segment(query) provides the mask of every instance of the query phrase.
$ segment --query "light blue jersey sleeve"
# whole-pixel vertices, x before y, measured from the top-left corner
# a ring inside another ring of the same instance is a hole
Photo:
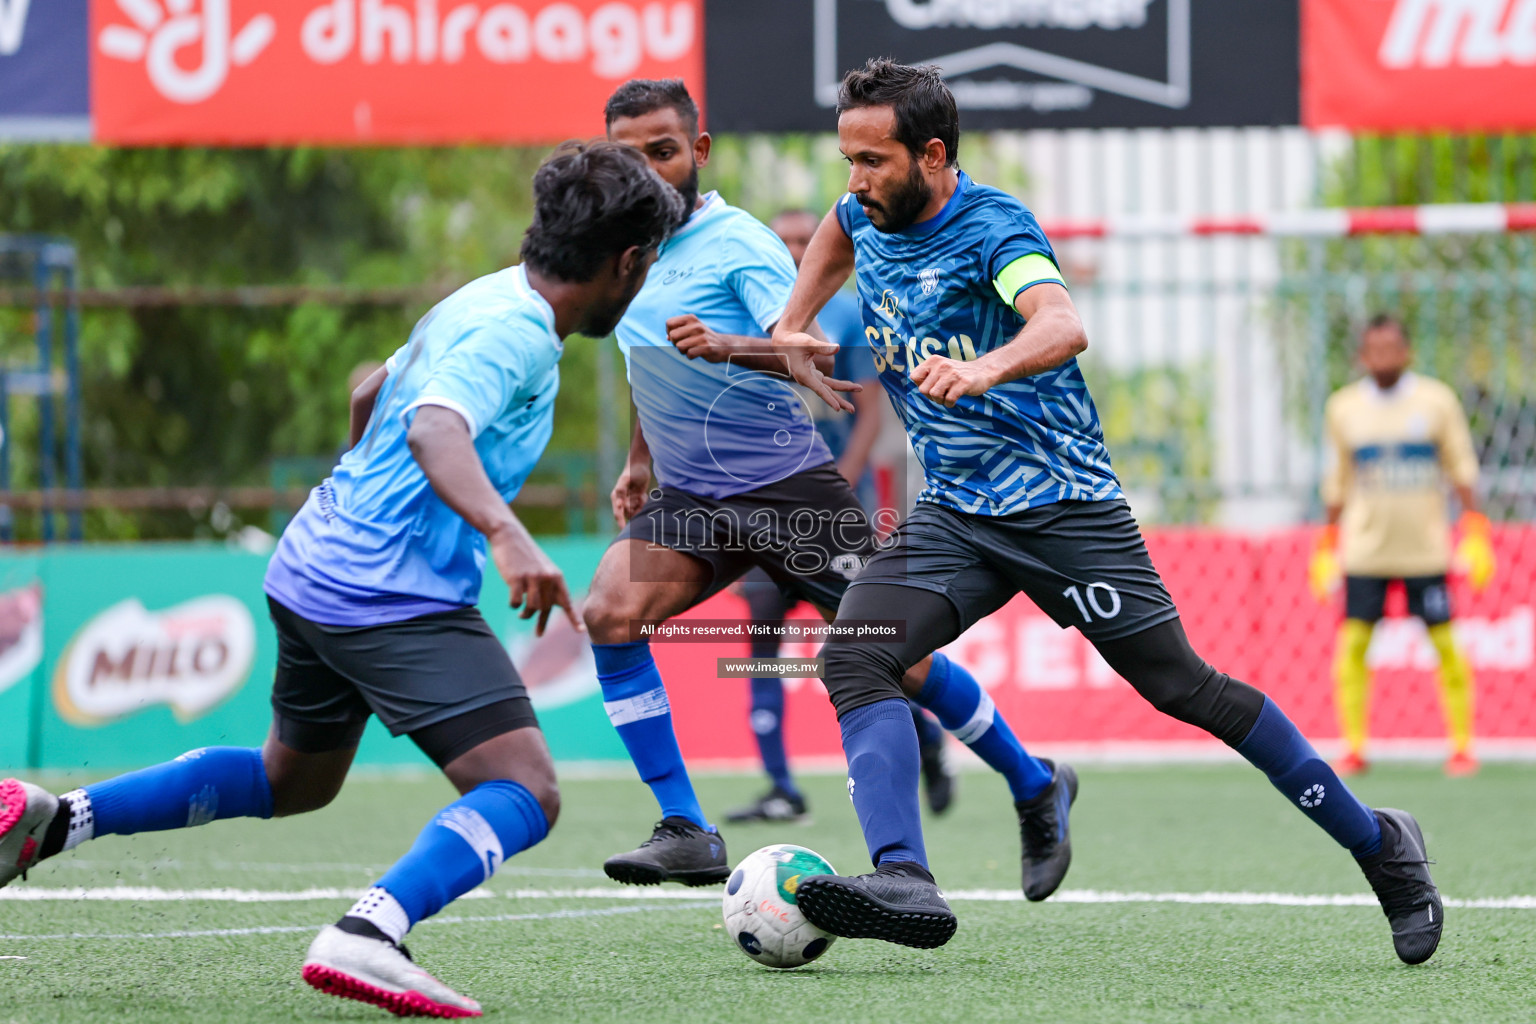
[[[555,354],[549,345],[529,345],[509,325],[496,321],[483,321],[470,324],[439,359],[421,385],[417,396],[401,413],[407,416],[420,406],[433,405],[452,409],[464,418],[473,437],[478,437],[485,429],[515,406],[520,393],[526,391],[529,383],[541,380],[548,369],[539,356]]]
[[[722,239],[721,265],[725,282],[766,335],[782,316],[795,283],[796,269],[785,244],[768,227],[748,218],[739,218],[738,229]]]

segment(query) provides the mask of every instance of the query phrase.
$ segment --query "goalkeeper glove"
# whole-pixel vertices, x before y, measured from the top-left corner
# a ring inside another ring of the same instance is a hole
[[[1480,591],[1486,587],[1496,573],[1496,560],[1491,542],[1489,521],[1485,515],[1475,512],[1465,512],[1459,522],[1462,538],[1456,549],[1455,558],[1456,567],[1466,578],[1474,591]]]
[[[1338,587],[1341,580],[1341,569],[1336,550],[1338,538],[1338,529],[1336,525],[1327,525],[1320,531],[1309,563],[1308,576],[1309,586],[1317,601],[1326,602]]]

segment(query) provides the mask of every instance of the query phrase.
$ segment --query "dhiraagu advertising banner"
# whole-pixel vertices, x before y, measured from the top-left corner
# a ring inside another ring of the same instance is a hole
[[[111,770],[153,763],[202,745],[260,745],[270,725],[269,692],[277,652],[261,586],[267,557],[209,546],[144,545],[128,547],[65,547],[0,556],[0,767]],[[481,599],[487,619],[504,638],[527,679],[555,756],[563,761],[624,758],[623,749],[604,716],[586,643],[563,621],[535,644],[531,629],[506,607],[506,587],[490,573]],[[604,546],[600,540],[548,540],[545,548],[566,570],[574,590],[588,581]],[[407,738],[393,739],[374,722],[359,751],[358,764],[428,764]]]

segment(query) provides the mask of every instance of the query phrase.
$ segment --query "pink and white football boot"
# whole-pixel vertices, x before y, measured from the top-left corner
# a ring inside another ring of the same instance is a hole
[[[0,888],[20,876],[37,863],[45,833],[59,806],[58,798],[40,787],[12,778],[0,779]]]
[[[351,934],[331,925],[323,929],[310,946],[301,974],[308,984],[322,992],[371,1004],[403,1017],[465,1018],[482,1016],[482,1010],[477,1002],[452,990],[413,962],[404,948],[382,939]]]

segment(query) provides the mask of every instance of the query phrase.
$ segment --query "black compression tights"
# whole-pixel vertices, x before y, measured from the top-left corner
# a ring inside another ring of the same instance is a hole
[[[918,588],[884,584],[851,586],[840,607],[838,621],[897,620],[907,623],[904,639],[886,643],[831,641],[824,647],[826,687],[839,717],[851,710],[881,700],[903,697],[899,682],[908,668],[960,635],[959,618],[949,599],[939,594]],[[1192,649],[1179,620],[1174,619],[1130,636],[1095,644],[1107,663],[1159,711],[1207,731],[1229,745],[1236,746],[1245,739],[1261,711],[1265,697],[1260,691],[1213,668]]]

